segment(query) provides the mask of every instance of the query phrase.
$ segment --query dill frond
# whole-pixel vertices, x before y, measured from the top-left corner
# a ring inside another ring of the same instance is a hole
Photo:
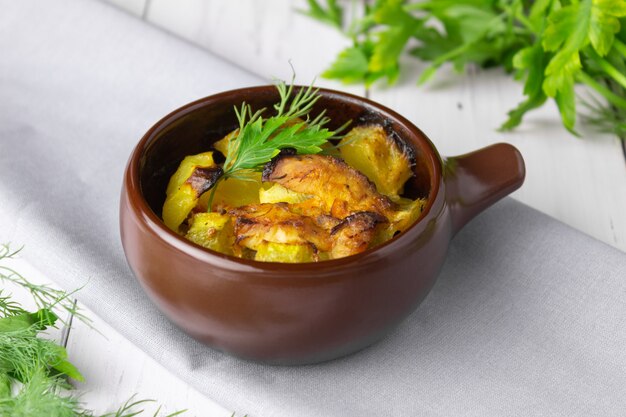
[[[53,311],[63,311],[75,317],[88,324],[92,321],[81,312],[80,308],[74,302],[72,297],[80,288],[69,292],[53,288],[48,285],[41,285],[35,284],[29,281],[23,276],[13,269],[1,263],[14,258],[23,249],[12,250],[9,244],[0,244],[0,281],[11,283],[28,291],[39,310],[47,309]],[[12,301],[7,305],[5,299],[4,304],[0,297],[0,311],[5,317],[16,314],[20,314],[24,312],[23,308],[19,303]],[[66,324],[63,318],[58,318],[62,323]]]

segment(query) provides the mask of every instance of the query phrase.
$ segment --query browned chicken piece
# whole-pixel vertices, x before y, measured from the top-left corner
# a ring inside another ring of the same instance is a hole
[[[234,217],[234,228],[236,243],[241,247],[257,250],[263,241],[267,242],[291,244],[301,244],[310,243],[319,251],[331,251],[332,243],[329,232],[316,223],[316,219],[290,211],[290,205],[283,203],[269,203],[243,206],[229,210],[228,214]]]
[[[386,218],[378,213],[363,211],[351,215],[347,217],[339,224],[332,229],[331,236],[334,242],[331,252],[331,258],[339,258],[359,253],[365,251],[369,246],[379,229],[384,224],[388,222]]]
[[[284,155],[276,158],[266,166],[263,172],[263,181],[275,182],[290,190],[305,194],[317,196],[322,204],[322,210],[334,217],[343,219],[353,213],[367,211],[383,214],[395,209],[395,204],[388,198],[378,193],[373,183],[364,175],[351,167],[341,160],[332,156],[314,155]]]
[[[341,219],[333,217],[323,210],[321,201],[318,197],[314,197],[302,202],[289,205],[289,210],[297,214],[312,218],[318,226],[330,232],[332,228],[341,223]]]

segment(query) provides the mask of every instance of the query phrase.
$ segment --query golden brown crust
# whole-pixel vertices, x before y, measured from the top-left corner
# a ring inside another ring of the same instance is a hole
[[[316,218],[305,216],[294,212],[294,205],[283,203],[270,203],[244,206],[232,209],[227,213],[234,218],[234,230],[236,246],[235,253],[245,248],[255,250],[267,242],[295,245],[309,244],[313,247],[315,253],[322,252],[329,252],[331,258],[338,258],[362,252],[368,248],[382,225],[389,222],[385,217],[375,212],[363,211],[355,213],[342,220],[337,219],[327,215],[321,215]]]
[[[324,211],[338,218],[344,218],[355,212],[364,211],[371,211],[382,214],[394,209],[394,203],[388,198],[378,193],[373,183],[368,180],[365,176],[339,159],[331,156],[313,155],[281,155],[267,165],[263,173],[263,180],[277,183],[293,191],[316,196],[320,199]]]
[[[255,250],[263,241],[276,243],[299,244],[310,243],[314,245],[316,249],[323,251],[329,251],[333,245],[328,231],[318,225],[314,218],[295,213],[290,210],[290,205],[283,203],[270,203],[244,206],[229,210],[228,214],[234,217],[236,244]]]
[[[191,188],[195,191],[197,196],[199,197],[211,188],[223,174],[223,171],[221,167],[211,167],[207,168],[203,167],[195,167],[192,173],[185,183],[190,184]]]
[[[356,254],[365,251],[369,246],[378,230],[382,224],[388,223],[387,219],[379,213],[363,211],[351,215],[347,217],[330,231],[334,242],[331,254],[332,258],[337,258]]]

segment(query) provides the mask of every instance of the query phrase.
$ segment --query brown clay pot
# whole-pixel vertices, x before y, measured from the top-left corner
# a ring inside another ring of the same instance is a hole
[[[412,197],[427,196],[428,204],[420,220],[406,231],[380,246],[357,255],[335,260],[301,264],[264,263],[230,257],[195,245],[166,228],[160,218],[167,182],[184,156],[209,150],[212,143],[237,126],[233,108],[245,101],[255,108],[270,107],[279,99],[274,86],[263,86],[230,91],[204,98],[176,110],[159,121],[145,134],[131,155],[125,174],[120,207],[121,238],[128,263],[148,295],[166,316],[190,335],[212,347],[247,359],[277,364],[307,364],[336,358],[359,350],[378,340],[412,312],[430,291],[443,263],[450,240],[461,227],[478,213],[522,185],[525,173],[524,162],[516,148],[507,144],[496,144],[469,154],[443,160],[425,134],[399,114],[367,99],[340,92],[322,89],[314,113],[326,108],[333,129],[351,118],[353,125],[369,122],[383,124],[388,131],[401,137],[412,147],[416,155],[415,178],[407,188]]]

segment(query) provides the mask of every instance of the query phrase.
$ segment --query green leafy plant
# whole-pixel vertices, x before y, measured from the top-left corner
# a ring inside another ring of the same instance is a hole
[[[508,119],[501,125],[501,130],[510,130],[519,125],[527,112],[541,106],[549,99],[556,100],[564,127],[574,134],[577,118],[576,84],[585,84],[602,99],[584,99],[583,103],[590,111],[587,118],[598,129],[626,136],[624,121],[626,117],[626,2],[621,0],[430,0],[415,2],[404,0],[378,0],[366,3],[364,15],[344,26],[338,25],[344,10],[333,1],[326,0],[326,7],[318,0],[309,0],[309,9],[304,13],[315,19],[342,29],[353,41],[353,45],[342,52],[322,76],[348,83],[361,82],[368,86],[381,79],[394,84],[400,72],[400,57],[406,52],[430,64],[418,76],[418,85],[430,80],[443,64],[450,64],[461,73],[469,63],[485,67],[502,67],[524,83],[524,100],[508,113]]]
[[[5,263],[15,257],[20,250],[14,251],[6,244],[0,246],[0,281],[22,288],[28,291],[37,309],[34,313],[27,310],[7,293],[5,289],[0,290],[0,416],[23,417],[95,417],[92,411],[84,409],[76,396],[62,393],[71,389],[68,379],[83,381],[83,377],[75,366],[69,362],[66,348],[44,337],[46,330],[57,326],[59,321],[64,323],[59,314],[67,314],[89,323],[89,319],[83,314],[72,299],[73,292],[66,292],[43,285],[33,284]],[[132,397],[114,413],[105,414],[100,417],[133,417],[143,412],[136,408],[149,400],[134,401]],[[165,416],[172,417],[181,414],[184,410]],[[157,409],[155,417],[160,413]]]

